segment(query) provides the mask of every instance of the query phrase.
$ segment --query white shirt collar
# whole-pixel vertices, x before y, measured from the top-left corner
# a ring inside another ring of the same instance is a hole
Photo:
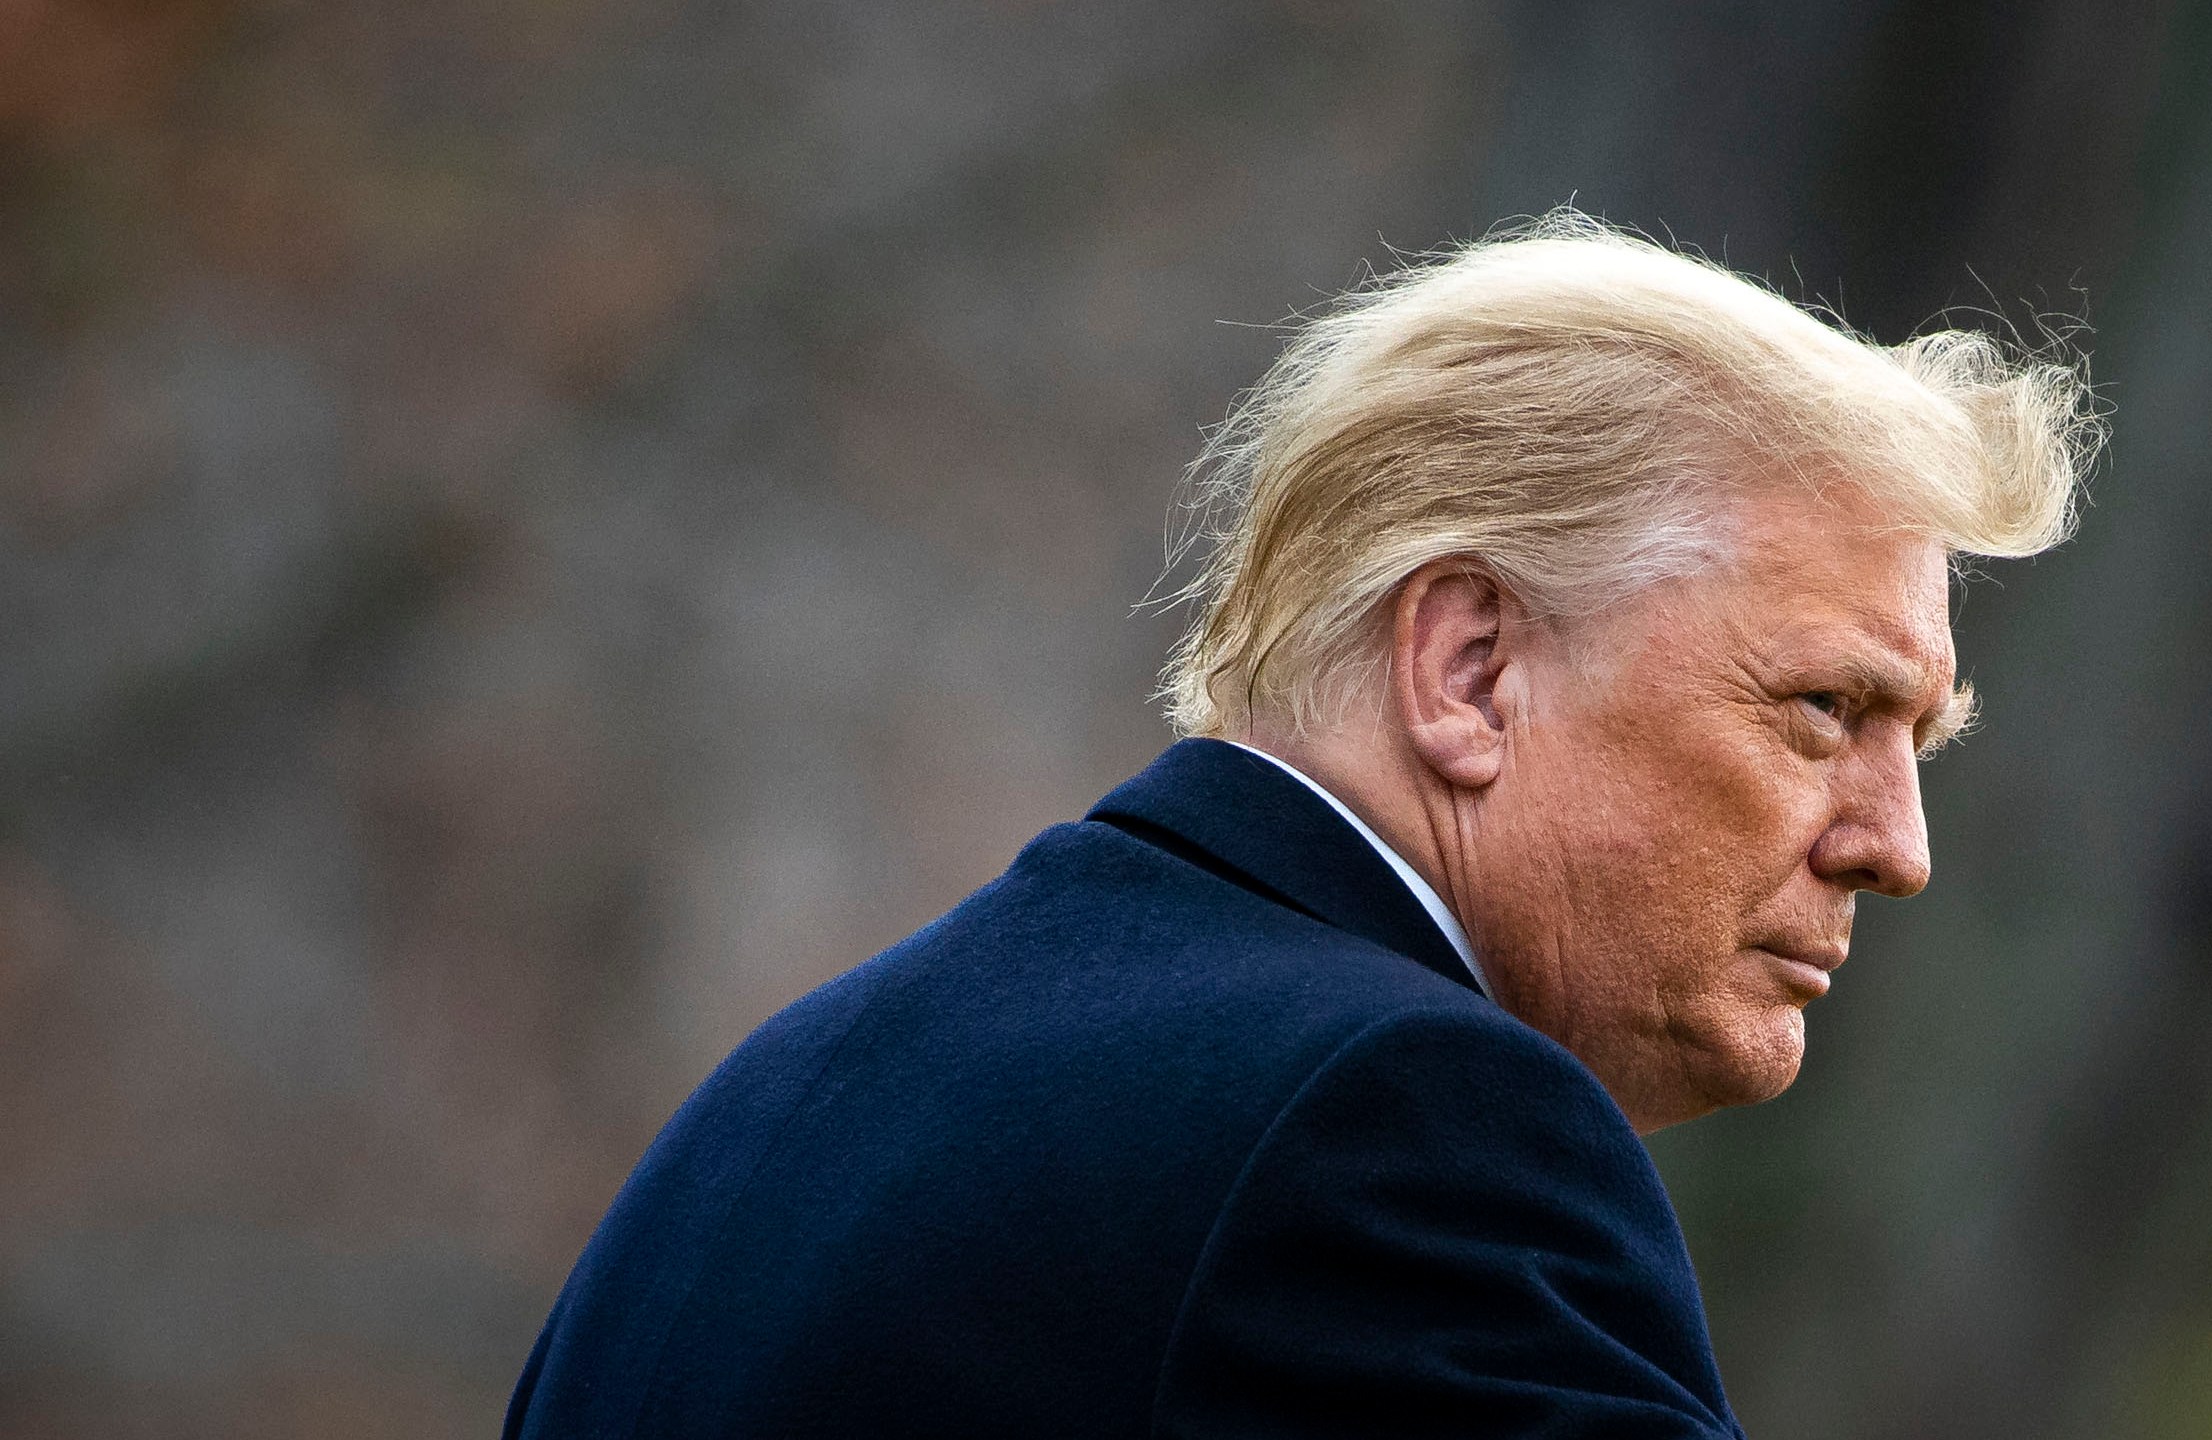
[[[1241,742],[1228,742],[1278,767],[1316,794],[1362,836],[1405,884],[1460,957],[1484,995],[1493,994],[1460,921],[1423,877],[1341,800],[1305,773],[1274,755]]]

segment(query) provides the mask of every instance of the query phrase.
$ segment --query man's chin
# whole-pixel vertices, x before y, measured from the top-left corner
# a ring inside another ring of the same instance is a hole
[[[1756,1104],[1778,1097],[1795,1081],[1802,1064],[1805,1045],[1804,1016],[1795,1005],[1785,1004],[1762,1009],[1730,1027],[1728,1035],[1702,1057],[1705,1063],[1705,1091],[1715,1108]]]
[[[1635,1063],[1609,1071],[1602,1057],[1592,1065],[1639,1132],[1645,1134],[1706,1115],[1718,1109],[1756,1104],[1779,1096],[1795,1080],[1804,1054],[1803,1015],[1792,1005],[1781,1005],[1712,1018],[1706,1027],[1676,1027],[1666,1048],[1641,1050]]]

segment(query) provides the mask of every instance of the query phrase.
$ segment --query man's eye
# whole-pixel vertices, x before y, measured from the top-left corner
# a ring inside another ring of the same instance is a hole
[[[1836,692],[1818,691],[1801,694],[1798,698],[1801,702],[1818,711],[1832,719],[1840,719],[1845,709],[1845,703],[1842,696]]]

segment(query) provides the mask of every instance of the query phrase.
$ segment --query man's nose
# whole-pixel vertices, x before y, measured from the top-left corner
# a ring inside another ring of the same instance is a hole
[[[1853,890],[1865,890],[1900,898],[1918,893],[1929,881],[1931,865],[1926,824],[1920,797],[1918,762],[1908,734],[1897,741],[1864,753],[1838,773],[1833,819],[1814,846],[1809,861],[1816,875]]]

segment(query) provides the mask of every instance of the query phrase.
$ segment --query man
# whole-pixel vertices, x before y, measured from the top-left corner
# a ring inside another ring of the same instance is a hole
[[[1785,1089],[1803,1055],[1803,1011],[1844,959],[1856,891],[1910,896],[1929,876],[1915,765],[1967,720],[1946,619],[1951,557],[2032,554],[2064,535],[2096,429],[2074,375],[1956,332],[1885,350],[1837,330],[1731,274],[1564,214],[1390,278],[1305,329],[1203,457],[1214,549],[1165,692],[1182,740],[1083,819],[1042,833],[1001,877],[929,927],[766,1022],[695,1094],[644,1159],[579,1262],[520,1380],[508,1426],[516,1436],[1735,1436],[1678,1226],[1637,1134]]]

